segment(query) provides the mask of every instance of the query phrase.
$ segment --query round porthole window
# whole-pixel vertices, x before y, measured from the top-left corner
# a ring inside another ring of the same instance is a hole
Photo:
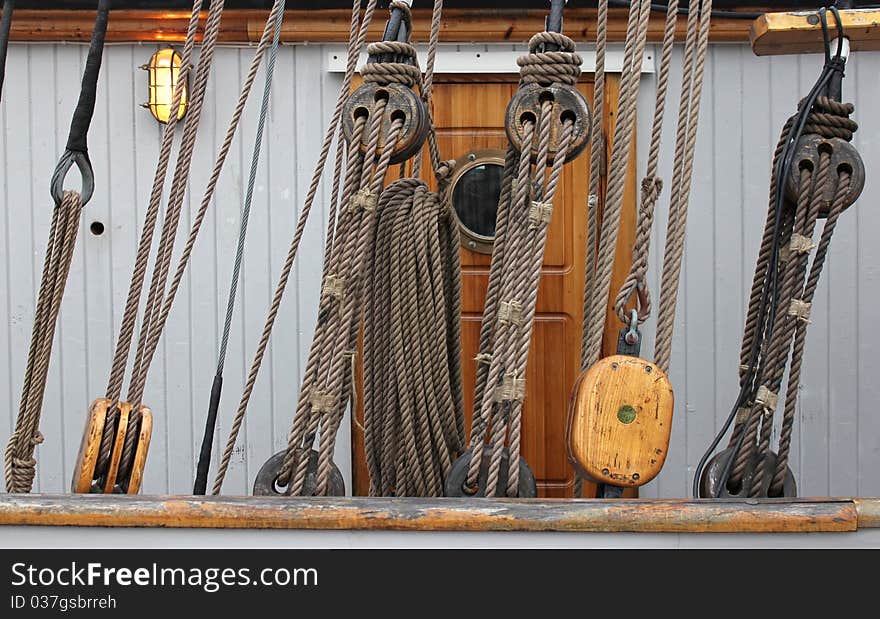
[[[451,181],[450,199],[458,220],[462,243],[465,248],[481,253],[491,254],[495,235],[496,216],[504,165],[504,151],[495,149],[470,152],[460,159]]]

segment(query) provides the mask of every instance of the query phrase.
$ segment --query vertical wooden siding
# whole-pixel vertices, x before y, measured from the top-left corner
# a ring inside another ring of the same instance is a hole
[[[766,204],[770,154],[782,124],[820,69],[817,56],[756,59],[745,45],[713,46],[707,73],[671,377],[676,389],[677,408],[669,457],[662,476],[643,490],[642,496],[687,497],[694,466],[733,402],[744,306]],[[90,146],[98,183],[94,199],[87,207],[60,320],[43,419],[46,442],[38,448],[38,490],[46,492],[66,491],[88,401],[103,393],[158,147],[160,127],[139,105],[146,97],[146,77],[136,68],[154,51],[151,46],[121,45],[107,48]],[[880,420],[874,411],[880,403],[880,365],[870,353],[880,345],[875,306],[880,300],[880,249],[871,236],[880,218],[866,197],[841,219],[813,313],[792,464],[803,495],[880,495]],[[6,418],[0,424],[0,441],[4,446],[14,423],[49,217],[48,180],[64,141],[86,51],[82,45],[11,45],[0,119],[3,131],[0,166],[4,179],[0,240],[0,395]],[[219,339],[262,82],[259,78],[241,133],[231,153],[150,376],[146,400],[157,412],[157,426],[144,485],[144,493],[190,491]],[[321,46],[282,47],[249,233],[249,244],[231,342],[218,436],[224,440],[304,195],[340,76],[325,72],[325,55]],[[319,198],[297,263],[225,488],[228,493],[245,494],[261,462],[283,446],[315,320],[320,278],[319,259],[326,213]],[[198,204],[252,50],[225,47],[218,51],[200,134],[187,214]],[[880,94],[876,78],[877,54],[855,54],[849,68],[845,94],[857,104],[858,143],[869,171],[880,161],[880,119],[870,114]],[[655,75],[647,75],[639,122],[640,172],[644,169]],[[336,463],[349,470],[348,424],[343,424]],[[666,193],[661,203],[653,260],[662,241]],[[105,234],[96,237],[88,229],[93,220],[105,223]],[[664,137],[665,152],[671,152],[674,128],[671,123]],[[672,160],[665,156],[661,166],[668,179]],[[655,295],[660,274],[651,274]],[[875,190],[869,174],[867,197]]]

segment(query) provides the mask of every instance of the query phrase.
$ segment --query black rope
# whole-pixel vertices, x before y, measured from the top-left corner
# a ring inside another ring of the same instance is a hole
[[[786,186],[798,143],[816,99],[824,92],[828,93],[828,87],[836,74],[842,78],[846,60],[842,55],[843,28],[838,10],[834,7],[820,9],[819,16],[822,23],[826,62],[818,79],[800,106],[774,172],[777,182],[774,198],[774,241],[763,286],[758,312],[760,327],[753,341],[747,370],[735,403],[724,424],[700,460],[694,475],[692,489],[694,498],[700,498],[700,478],[709,458],[731,426],[740,407],[753,395],[762,375],[760,352],[764,341],[769,341],[772,337],[778,301],[779,274],[778,270],[779,242],[779,231],[784,207]],[[745,420],[743,429],[723,470],[721,482],[717,485],[715,498],[719,497],[722,490],[727,484],[736,456],[744,442],[749,421]],[[838,34],[838,45],[835,55],[831,55],[826,13],[832,12],[836,22]]]
[[[0,96],[2,96],[2,90],[5,79],[5,70],[8,46],[12,17],[15,6],[15,0],[6,0],[3,5],[2,19],[0,19]]]
[[[96,17],[85,67],[83,74],[78,102],[72,117],[66,148],[55,169],[51,183],[51,193],[56,205],[60,205],[63,195],[63,182],[72,165],[76,164],[82,176],[82,204],[85,205],[90,199],[94,191],[94,178],[92,166],[88,155],[87,136],[95,108],[97,86],[101,65],[111,2],[111,0],[99,0]]]

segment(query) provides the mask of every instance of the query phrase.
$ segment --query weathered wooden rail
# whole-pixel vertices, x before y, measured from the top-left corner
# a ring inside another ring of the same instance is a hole
[[[858,498],[755,500],[649,500],[533,499],[529,500],[477,499],[329,498],[146,496],[87,495],[0,495],[0,525],[24,526],[129,527],[167,528],[437,531],[512,531],[688,533],[768,533],[851,532],[867,528],[880,528],[880,498]]]

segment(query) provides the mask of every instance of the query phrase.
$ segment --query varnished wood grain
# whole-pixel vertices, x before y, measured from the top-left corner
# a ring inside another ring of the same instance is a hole
[[[104,489],[104,493],[112,493],[114,487],[117,481],[119,466],[124,445],[125,437],[127,433],[132,405],[126,402],[121,402],[117,405],[118,417],[116,435],[112,449],[105,482]]]
[[[153,427],[153,417],[151,409],[141,405],[141,419],[137,445],[133,461],[127,488],[127,494],[137,494],[140,490],[142,484]]]
[[[501,42],[522,43],[544,28],[546,10],[462,9],[449,9],[444,12],[441,41],[472,42]],[[89,42],[93,26],[95,11],[77,10],[17,10],[12,23],[10,35],[12,41],[58,41]],[[112,12],[107,33],[107,42],[180,42],[184,40],[189,18],[188,11],[119,10]],[[349,39],[350,11],[337,9],[319,10],[287,10],[280,40],[284,43],[317,42],[343,42]],[[262,34],[268,11],[227,9],[223,15],[219,41],[227,43],[256,43]],[[596,10],[572,7],[565,12],[565,33],[579,41],[595,42]],[[749,21],[714,18],[711,29],[712,41],[745,41],[748,37]],[[623,41],[626,33],[627,10],[611,10],[609,19],[608,36],[610,41]],[[415,9],[413,13],[414,39],[422,41],[427,39],[431,18],[429,9]],[[664,14],[658,13],[651,16],[648,37],[654,42],[662,39]],[[374,21],[367,40],[379,38],[384,27],[385,15],[380,11]],[[684,38],[685,20],[679,19],[678,36]]]
[[[641,486],[658,475],[667,456],[673,411],[673,391],[669,380],[658,366],[638,357],[614,355],[602,359],[581,375],[575,388],[571,404],[568,446],[572,462],[585,477],[599,482],[622,486]]]
[[[601,500],[579,499],[562,500],[332,498],[246,497],[165,497],[102,495],[0,495],[0,525],[264,529],[456,531],[556,531],[583,532],[720,533],[853,532],[861,526],[878,527],[877,520],[861,522],[855,503],[850,499],[756,500]],[[861,507],[877,510],[878,499],[859,499]]]
[[[754,53],[759,56],[810,53],[822,52],[824,48],[821,24],[816,16],[816,12],[778,12],[765,14],[752,24],[749,36]],[[845,35],[850,41],[851,49],[855,51],[873,51],[880,50],[880,9],[855,9],[839,11]],[[828,21],[832,34],[837,31],[834,20],[829,12]]]
[[[88,493],[91,487],[98,458],[101,438],[105,424],[107,411],[112,401],[103,398],[95,400],[91,405],[88,414],[79,451],[75,462],[71,490],[75,493]]]

